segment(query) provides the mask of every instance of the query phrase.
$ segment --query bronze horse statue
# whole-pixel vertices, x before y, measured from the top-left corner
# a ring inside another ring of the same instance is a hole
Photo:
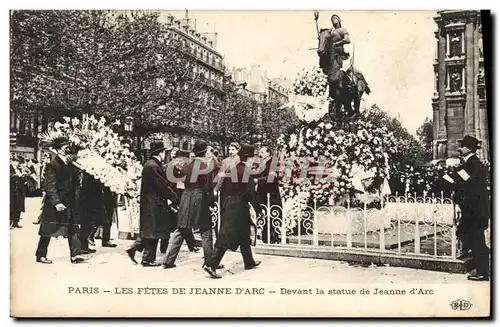
[[[370,94],[371,91],[363,75],[360,71],[354,69],[352,65],[345,71],[339,68],[342,61],[349,58],[349,53],[337,54],[333,54],[332,49],[332,42],[329,29],[321,29],[318,34],[318,38],[319,42],[318,46],[319,64],[323,72],[328,77],[329,93],[329,97],[334,100],[330,106],[329,113],[331,117],[338,121],[342,119],[341,111],[342,107],[349,117],[354,117],[360,114],[360,104],[363,93]]]

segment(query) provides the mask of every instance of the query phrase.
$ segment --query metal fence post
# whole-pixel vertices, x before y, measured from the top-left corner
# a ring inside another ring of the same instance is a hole
[[[457,246],[456,227],[456,223],[457,221],[455,203],[453,199],[454,199],[454,192],[452,192],[451,196],[451,200],[453,209],[453,213],[452,230],[451,250],[451,253],[452,259],[456,259],[457,255]]]
[[[364,247],[366,250],[367,246],[367,205],[365,202],[363,208],[363,212],[364,236]]]
[[[319,244],[318,233],[317,214],[317,201],[315,197],[313,200],[314,205],[313,216],[313,244],[314,246],[318,246]]]
[[[271,222],[270,203],[270,195],[268,192],[267,197],[267,209],[266,211],[267,215],[266,219],[267,237],[267,244],[271,244]]]
[[[420,254],[420,230],[419,217],[419,213],[416,207],[415,210],[416,214],[415,215],[415,252],[416,254]],[[425,190],[423,195],[424,211],[424,215],[425,213]],[[416,192],[415,194],[415,206],[417,206],[418,206],[417,197]]]
[[[347,204],[347,240],[346,245],[348,249],[352,247],[352,224],[350,206],[350,199],[348,199]]]
[[[220,192],[218,192],[217,198],[218,203],[217,218],[217,232],[221,231],[220,230],[221,211],[221,205],[220,196]]]
[[[379,249],[383,251],[385,251],[385,219],[386,215],[384,213],[385,209],[384,208],[384,196],[382,196],[381,199],[381,208],[379,214],[380,223],[380,240]]]

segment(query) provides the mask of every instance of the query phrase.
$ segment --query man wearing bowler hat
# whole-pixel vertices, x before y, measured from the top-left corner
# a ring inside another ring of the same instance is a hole
[[[488,227],[488,221],[490,217],[490,204],[489,193],[487,189],[487,170],[478,157],[475,152],[481,148],[479,140],[472,136],[466,135],[463,139],[458,141],[460,145],[459,152],[462,158],[462,163],[457,168],[449,180],[452,184],[455,191],[455,201],[459,205],[462,215],[457,231],[459,237],[465,246],[471,250],[472,258],[465,263],[466,267],[470,274],[467,279],[477,281],[484,281],[489,280],[489,251],[485,243],[485,237],[484,232]]]
[[[50,264],[53,262],[47,258],[48,248],[51,237],[67,236],[70,252],[70,259],[72,263],[77,263],[85,261],[89,259],[85,254],[78,236],[79,230],[79,225],[78,216],[76,212],[77,201],[76,200],[76,192],[79,181],[77,168],[70,163],[71,159],[70,142],[66,137],[58,137],[53,140],[53,148],[57,154],[45,168],[45,195],[42,213],[40,219],[39,235],[40,237],[36,252],[36,262],[44,264]]]
[[[175,267],[175,261],[181,247],[183,240],[187,238],[192,229],[199,229],[201,233],[202,245],[205,261],[211,257],[213,249],[212,230],[212,221],[209,208],[215,204],[213,186],[211,161],[206,160],[205,156],[207,151],[207,142],[197,139],[191,152],[196,156],[191,162],[181,168],[179,176],[185,178],[184,183],[185,187],[180,202],[177,224],[177,228],[170,238],[166,255],[163,264],[164,269]]]
[[[144,250],[141,264],[144,267],[153,267],[161,265],[155,263],[158,240],[168,238],[171,232],[175,227],[175,213],[178,202],[178,198],[174,191],[170,188],[162,164],[165,158],[166,151],[163,142],[157,140],[151,144],[150,152],[152,157],[146,161],[143,168],[142,175],[140,197],[140,221],[139,225],[140,233],[140,239],[135,242],[127,251],[131,259],[135,262],[134,256],[136,251]]]

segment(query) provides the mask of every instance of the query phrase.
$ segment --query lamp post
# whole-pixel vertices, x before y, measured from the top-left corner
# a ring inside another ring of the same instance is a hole
[[[125,119],[124,126],[124,131],[128,133],[132,133],[134,128],[134,121],[133,117],[129,116],[128,115]]]
[[[135,148],[134,141],[133,133],[134,131],[134,118],[130,116],[127,116],[124,120],[124,131],[126,135],[129,142],[130,146],[131,149]],[[139,160],[140,158],[140,152],[139,150],[137,154],[136,152],[136,156]]]

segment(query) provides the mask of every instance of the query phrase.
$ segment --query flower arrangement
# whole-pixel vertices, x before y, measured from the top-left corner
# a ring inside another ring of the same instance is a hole
[[[106,124],[106,119],[102,117],[99,119],[93,116],[84,115],[82,119],[65,117],[63,118],[63,122],[56,122],[52,128],[47,132],[41,135],[42,139],[51,140],[59,136],[64,136],[68,138],[72,145],[79,149],[77,156],[76,165],[83,170],[95,177],[117,194],[127,194],[132,197],[137,197],[140,189],[139,181],[141,176],[142,166],[133,153],[128,149],[128,145],[122,143],[121,138],[114,132],[110,126]],[[116,121],[113,125],[119,125],[120,121]]]
[[[352,195],[367,192],[380,191],[383,183],[389,176],[392,158],[399,153],[398,148],[398,143],[394,135],[384,127],[380,127],[370,120],[370,113],[367,109],[362,114],[359,120],[352,124],[350,131],[335,130],[333,124],[322,122],[314,127],[303,127],[300,131],[287,135],[282,135],[278,140],[280,147],[285,152],[285,160],[293,162],[290,173],[285,171],[285,175],[293,178],[284,180],[293,191],[287,190],[284,194],[284,199],[293,198],[293,202],[297,202],[299,190],[308,193],[309,199],[316,199],[318,206],[344,202]],[[308,174],[306,184],[301,181],[295,183],[294,177],[298,177],[303,169],[313,171],[319,166],[323,167],[331,172],[327,180],[320,180],[313,174]]]
[[[298,75],[293,85],[293,89],[295,94],[300,95],[305,95],[315,97],[320,97],[327,96],[328,90],[328,82],[327,77],[320,68],[316,67],[309,71],[303,69]]]
[[[328,95],[328,85],[327,76],[322,71],[322,70],[317,67],[310,71],[302,70],[298,75],[293,86],[294,93],[291,97],[290,105],[294,107],[296,114],[300,121],[307,123],[317,122],[327,114],[330,102]]]

